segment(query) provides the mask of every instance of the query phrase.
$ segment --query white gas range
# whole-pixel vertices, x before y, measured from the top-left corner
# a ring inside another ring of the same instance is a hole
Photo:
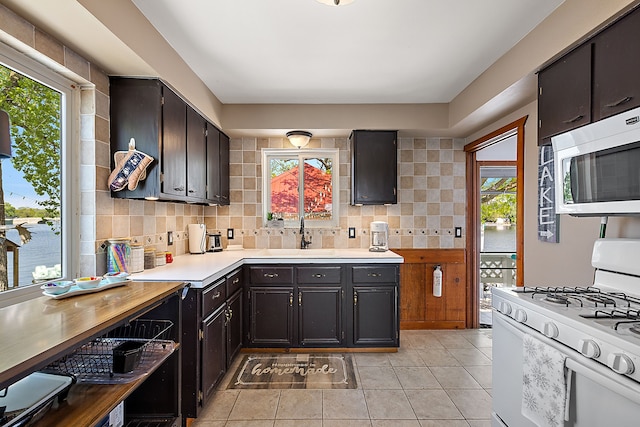
[[[520,427],[537,425],[522,415],[523,371],[523,339],[525,335],[531,336],[557,350],[566,357],[566,369],[572,373],[568,378],[568,409],[566,421],[549,425],[569,426],[636,425],[640,420],[640,239],[600,239],[594,245],[592,264],[596,269],[593,285],[581,287],[549,287],[493,288],[492,304],[494,309],[493,330],[493,376],[494,426]]]

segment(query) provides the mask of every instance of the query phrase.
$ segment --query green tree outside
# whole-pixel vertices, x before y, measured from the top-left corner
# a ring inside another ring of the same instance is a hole
[[[12,152],[11,163],[14,168],[22,173],[26,181],[30,183],[36,193],[45,199],[37,202],[43,209],[33,209],[27,216],[39,216],[45,218],[55,218],[60,216],[61,196],[61,93],[6,67],[0,65],[0,108],[8,113],[11,121]],[[7,266],[7,249],[4,229],[0,231],[0,290],[8,289]],[[0,224],[4,225],[7,214],[18,215],[15,208],[5,206],[2,185],[2,164],[0,161]],[[51,227],[53,222],[48,222]]]

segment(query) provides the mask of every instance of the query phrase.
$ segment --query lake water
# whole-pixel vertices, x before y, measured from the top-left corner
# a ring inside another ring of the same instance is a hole
[[[20,247],[19,252],[19,281],[20,285],[32,284],[33,279],[32,273],[36,266],[43,265],[50,267],[61,263],[61,236],[55,234],[51,227],[45,224],[31,224],[26,227],[31,233],[31,240]],[[13,255],[10,251],[8,254],[8,275],[10,286],[13,284]],[[16,243],[20,244],[20,239],[18,233],[14,228],[7,231],[7,238]]]
[[[516,252],[516,244],[515,225],[511,226],[502,226],[484,225],[483,244],[481,250],[483,252]]]

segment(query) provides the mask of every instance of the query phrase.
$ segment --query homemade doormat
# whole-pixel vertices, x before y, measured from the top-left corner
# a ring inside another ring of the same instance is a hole
[[[357,387],[351,355],[332,354],[249,354],[244,356],[228,386],[229,389],[353,389]]]

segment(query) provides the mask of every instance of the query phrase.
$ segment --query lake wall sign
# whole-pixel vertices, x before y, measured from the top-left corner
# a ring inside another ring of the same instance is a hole
[[[538,240],[551,243],[559,243],[559,215],[555,213],[555,205],[556,201],[555,196],[554,173],[554,158],[553,147],[550,145],[539,146],[538,185]]]

